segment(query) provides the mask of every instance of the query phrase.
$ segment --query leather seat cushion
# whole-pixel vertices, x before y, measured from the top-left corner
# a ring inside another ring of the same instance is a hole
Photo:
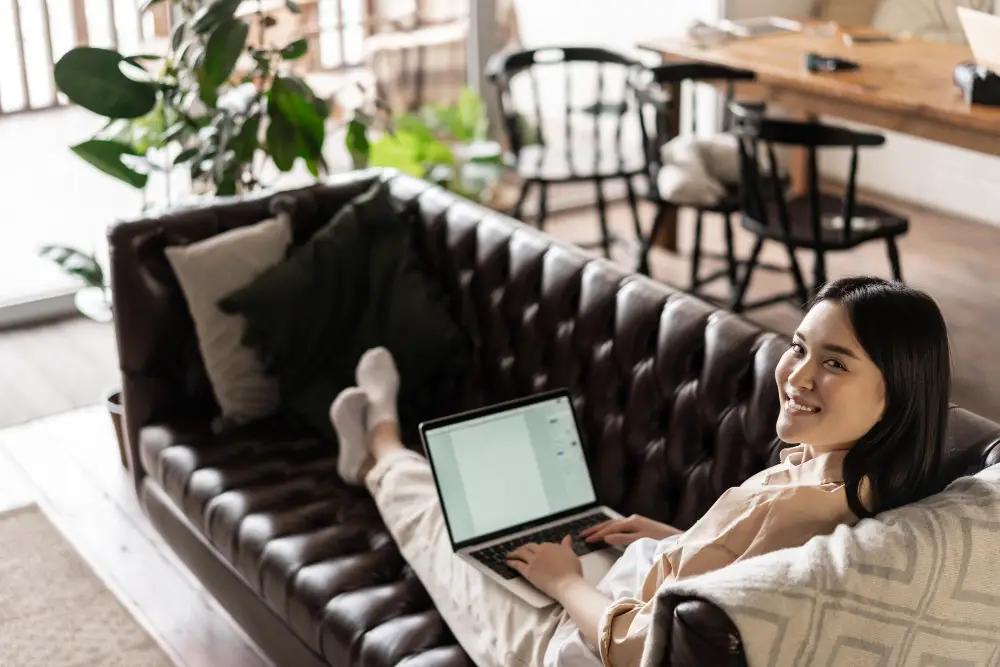
[[[298,431],[277,419],[262,421],[216,435],[205,420],[192,419],[145,427],[140,433],[141,462],[149,475],[273,611],[286,620],[300,638],[333,665],[348,664],[362,655],[365,665],[394,665],[411,654],[433,648],[453,651],[448,664],[467,662],[421,584],[402,558],[366,490],[346,486],[336,474],[336,460],[330,444]]]

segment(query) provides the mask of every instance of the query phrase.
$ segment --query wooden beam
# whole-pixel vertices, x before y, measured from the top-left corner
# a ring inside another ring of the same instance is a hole
[[[51,96],[49,102],[50,106],[55,106],[58,102],[57,88],[54,77],[54,68],[55,64],[52,41],[50,15],[49,11],[48,0],[40,0],[42,15],[43,35],[44,45],[48,63],[48,72],[51,88]]]
[[[76,46],[85,46],[89,45],[89,31],[87,21],[85,0],[71,0],[71,4],[73,16],[75,41]]]
[[[22,27],[19,0],[11,0],[11,4],[13,21],[15,42],[20,70],[20,80],[22,88],[24,92],[24,108],[32,108],[28,80],[24,48],[23,31]]]

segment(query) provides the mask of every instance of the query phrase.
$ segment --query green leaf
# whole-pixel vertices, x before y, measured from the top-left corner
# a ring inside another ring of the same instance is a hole
[[[367,129],[365,125],[357,119],[352,118],[348,123],[345,140],[346,148],[354,159],[356,168],[364,168],[358,164],[360,156],[362,164],[367,164],[370,151],[370,144],[367,135]]]
[[[308,50],[308,40],[303,38],[291,42],[280,51],[282,57],[286,60],[295,60],[300,58],[306,54]]]
[[[89,286],[105,287],[105,282],[103,269],[95,257],[71,247],[56,245],[44,245],[39,250],[39,256],[55,263],[69,274],[80,279]]]
[[[177,155],[173,162],[173,166],[177,166],[190,160],[198,154],[200,149],[197,147],[189,147]]]
[[[245,120],[239,132],[234,138],[230,144],[235,154],[237,161],[244,163],[248,162],[253,159],[254,154],[259,146],[259,131],[261,120],[261,113],[256,113]]]
[[[218,96],[218,92],[216,84],[212,81],[208,72],[204,67],[198,67],[195,71],[198,84],[198,93],[199,97],[206,107],[215,108],[217,104]]]
[[[55,66],[54,74],[57,86],[72,102],[97,114],[111,118],[135,118],[145,115],[154,107],[156,100],[156,87],[146,82],[134,81],[122,72],[123,57],[115,51],[92,47],[78,47],[65,53]]]
[[[297,153],[296,138],[296,132],[294,127],[281,112],[279,108],[269,109],[269,123],[266,135],[267,150],[278,169],[283,172],[291,171]]]
[[[148,175],[138,173],[122,161],[122,155],[138,155],[133,147],[121,142],[110,140],[92,139],[70,148],[77,155],[102,171],[137,188],[144,187],[148,179]]]
[[[181,120],[170,126],[165,132],[163,136],[163,141],[165,145],[173,141],[179,140],[185,131],[189,129],[189,125],[185,120]]]
[[[313,158],[307,158],[305,161],[308,170],[315,178],[319,178],[319,168],[317,160]]]
[[[186,22],[180,21],[173,27],[170,41],[171,49],[175,54],[180,50],[185,34]]]
[[[411,144],[406,143],[391,135],[385,134],[371,145],[370,158],[370,165],[380,167],[391,167],[420,178],[425,177],[425,170]]]
[[[320,155],[325,138],[325,130],[324,119],[318,114],[309,97],[313,91],[296,79],[279,75],[274,81],[268,96],[269,109],[275,105],[295,131],[298,154],[303,157],[314,157]]]
[[[219,26],[225,22],[233,18],[236,10],[242,0],[213,0],[197,12],[192,19],[192,27],[197,34],[207,34],[213,31]]]
[[[249,28],[245,22],[237,19],[229,19],[214,30],[207,44],[203,64],[206,74],[206,80],[216,86],[221,85],[229,78],[244,48],[247,39]]]
[[[286,4],[287,9],[291,12],[296,14],[301,13],[301,8],[299,4],[296,0],[286,0],[285,4]]]
[[[488,131],[488,121],[483,103],[480,97],[471,88],[464,88],[460,95],[457,106],[462,136],[455,136],[459,141],[468,142],[485,139]]]

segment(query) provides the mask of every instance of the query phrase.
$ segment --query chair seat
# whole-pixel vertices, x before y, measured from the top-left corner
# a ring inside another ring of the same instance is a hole
[[[700,205],[668,200],[661,197],[655,189],[649,189],[644,196],[646,200],[658,205],[669,205],[694,208],[706,212],[724,214],[730,214],[739,211],[741,207],[741,188],[738,184],[724,184],[726,191],[722,198],[711,204]]]
[[[822,243],[824,249],[848,249],[874,239],[893,237],[907,233],[909,226],[908,220],[884,209],[871,205],[856,204],[854,211],[852,233],[846,241],[840,219],[844,200],[838,196],[822,195],[820,199]],[[791,229],[791,238],[787,240],[779,222],[777,206],[774,202],[768,204],[770,224],[765,224],[745,215],[742,223],[745,228],[761,237],[786,242],[797,248],[815,248],[819,246],[812,229],[808,197],[800,196],[788,200],[788,212]]]
[[[639,176],[645,173],[645,161],[640,151],[621,151],[611,142],[602,143],[596,150],[593,143],[577,145],[568,151],[563,142],[543,146],[535,145],[523,147],[516,159],[516,170],[521,178],[528,181],[563,182],[607,178]]]

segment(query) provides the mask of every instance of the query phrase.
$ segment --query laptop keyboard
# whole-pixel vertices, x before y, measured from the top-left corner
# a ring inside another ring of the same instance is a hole
[[[579,533],[587,528],[612,518],[602,512],[597,512],[569,522],[560,524],[473,552],[469,554],[507,580],[521,576],[506,564],[507,555],[524,544],[533,543],[561,542],[567,534],[573,537],[572,549],[579,557],[608,547],[604,542],[586,543],[579,537]]]

